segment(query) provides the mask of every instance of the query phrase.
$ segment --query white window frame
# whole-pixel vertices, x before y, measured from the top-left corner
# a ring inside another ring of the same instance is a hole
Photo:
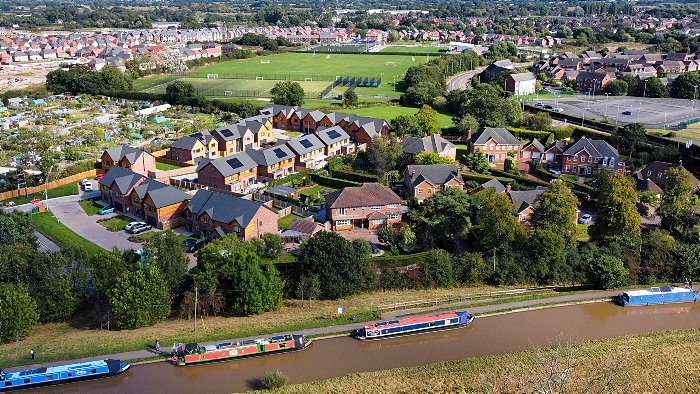
[[[346,216],[347,214],[347,208],[338,208],[337,210],[337,214],[340,216]]]
[[[381,210],[381,206],[371,206],[370,210],[371,209],[373,211],[379,211]]]

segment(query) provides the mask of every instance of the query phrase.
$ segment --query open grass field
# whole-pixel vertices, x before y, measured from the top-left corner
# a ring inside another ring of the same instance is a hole
[[[195,86],[195,93],[199,95],[212,96],[231,96],[248,97],[252,98],[257,97],[269,97],[269,92],[276,83],[281,82],[277,80],[219,79],[195,78],[183,78],[179,80],[189,83]],[[311,95],[315,96],[330,85],[332,82],[322,81],[298,81],[307,95]],[[142,91],[151,93],[165,93],[167,84],[162,84]]]
[[[448,48],[444,47],[429,46],[415,45],[399,45],[393,46],[387,46],[381,49],[380,52],[385,53],[414,53],[437,54],[444,54]]]
[[[412,115],[418,112],[418,108],[398,106],[384,106],[382,107],[358,108],[357,109],[349,108],[345,108],[338,110],[338,112],[349,113],[364,116],[374,117],[388,120],[389,121],[400,115]],[[438,113],[438,122],[441,128],[449,127],[453,126],[452,117],[449,115],[442,113]]]

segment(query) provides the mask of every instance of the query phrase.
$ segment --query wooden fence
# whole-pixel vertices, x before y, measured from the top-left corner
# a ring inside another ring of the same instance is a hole
[[[316,218],[316,213],[312,212],[294,204],[277,199],[259,192],[255,192],[251,194],[254,201],[267,202],[272,201],[274,206],[281,209],[285,209],[289,208],[291,212],[300,216],[305,217],[310,217]]]
[[[476,293],[470,293],[454,296],[402,302],[392,304],[380,305],[376,306],[376,312],[380,314],[387,311],[404,309],[416,307],[422,307],[438,305],[442,304],[478,300],[530,295],[551,291],[559,287],[551,286],[540,287],[504,290]]]
[[[93,169],[87,171],[72,175],[68,177],[49,182],[38,186],[21,188],[19,189],[0,193],[0,202],[9,199],[36,193],[49,189],[51,189],[71,183],[77,182],[86,178],[94,178],[99,170]]]

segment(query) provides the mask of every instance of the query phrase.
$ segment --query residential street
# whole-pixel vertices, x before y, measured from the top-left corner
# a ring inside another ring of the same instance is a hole
[[[124,231],[111,232],[96,222],[98,219],[116,216],[115,214],[100,216],[88,216],[82,208],[77,202],[70,202],[55,206],[49,208],[56,218],[65,225],[79,235],[88,240],[105,249],[110,250],[115,246],[120,249],[132,249],[137,250],[141,248],[141,244],[132,242],[128,240],[129,234]]]

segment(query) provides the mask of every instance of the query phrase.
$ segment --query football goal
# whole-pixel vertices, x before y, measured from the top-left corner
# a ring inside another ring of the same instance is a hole
[[[207,74],[207,79],[218,79],[219,75],[220,74]]]
[[[330,59],[330,55],[328,55],[327,54],[326,59]]]
[[[396,62],[385,62],[385,65],[388,66],[396,66]]]
[[[305,78],[305,81],[307,82],[311,82],[314,80],[311,78]]]
[[[415,57],[412,57],[411,60],[413,62],[415,62]]]
[[[227,90],[224,91],[224,96],[233,96],[233,91]]]
[[[264,77],[260,76],[256,77],[256,80],[264,80]]]
[[[270,60],[261,60],[260,63],[263,64],[270,64]]]

